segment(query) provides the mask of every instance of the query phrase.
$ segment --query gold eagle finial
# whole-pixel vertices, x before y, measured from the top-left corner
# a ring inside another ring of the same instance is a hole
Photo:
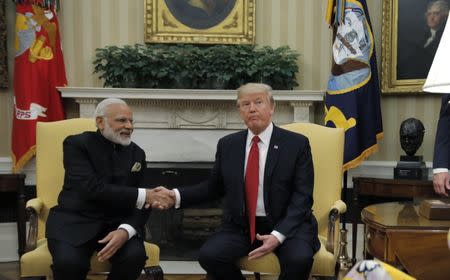
[[[351,118],[347,119],[346,118],[343,112],[338,108],[334,106],[331,106],[329,111],[325,105],[325,122],[326,124],[329,120],[330,121],[338,128],[342,128],[346,131],[356,125],[356,120],[355,118]]]

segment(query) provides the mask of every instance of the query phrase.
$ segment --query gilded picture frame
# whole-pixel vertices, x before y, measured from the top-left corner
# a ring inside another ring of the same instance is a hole
[[[426,13],[431,2],[435,2],[435,0],[383,0],[382,37],[382,51],[381,88],[383,93],[388,94],[409,94],[422,93],[422,87],[425,80],[435,52],[438,44],[432,49],[428,45],[426,49],[427,31],[429,34],[429,30]],[[444,0],[449,4],[450,0]]]
[[[203,44],[255,44],[255,0],[145,0],[145,41],[151,43],[180,43]]]

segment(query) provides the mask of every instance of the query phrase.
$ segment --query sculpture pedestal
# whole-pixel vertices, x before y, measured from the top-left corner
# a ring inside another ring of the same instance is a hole
[[[401,156],[399,161],[394,169],[394,179],[413,179],[426,180],[428,177],[428,169],[423,161],[423,156]]]

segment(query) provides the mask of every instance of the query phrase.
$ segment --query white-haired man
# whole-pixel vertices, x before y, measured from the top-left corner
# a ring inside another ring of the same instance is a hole
[[[399,58],[397,70],[398,79],[424,79],[426,78],[432,63],[443,33],[449,12],[449,5],[447,1],[443,0],[438,0],[436,1],[430,1],[427,6],[424,16],[425,23],[423,33],[419,32],[410,32],[412,27],[409,24],[404,26],[405,30],[403,34],[407,34],[407,38],[403,39],[401,48],[399,44]]]
[[[417,56],[413,59],[417,59],[416,65],[417,65],[416,71],[422,72],[421,73],[419,78],[426,78],[427,75],[433,61],[433,59],[439,45],[445,26],[446,22],[449,12],[449,7],[447,2],[442,0],[438,0],[429,3],[425,15],[426,29],[421,42],[421,48],[418,49]]]
[[[58,204],[50,210],[46,228],[46,236],[48,240],[48,247],[53,259],[52,269],[55,280],[86,279],[91,257],[96,250],[99,261],[111,261],[112,267],[108,280],[137,279],[147,258],[143,244],[143,229],[149,213],[145,204],[151,204],[157,195],[153,191],[142,188],[146,159],[144,151],[130,140],[133,129],[133,116],[131,110],[123,100],[110,98],[99,103],[94,116],[98,130],[95,132],[89,131],[67,137],[63,144],[65,176],[63,188],[58,197]]]

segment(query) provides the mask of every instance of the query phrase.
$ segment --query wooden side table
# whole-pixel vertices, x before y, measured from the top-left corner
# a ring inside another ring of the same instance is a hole
[[[361,217],[365,225],[365,258],[375,257],[385,262],[395,265],[401,265],[413,276],[418,279],[447,279],[450,274],[450,250],[447,245],[447,236],[450,225],[450,220],[429,220],[419,214],[418,209],[419,207],[411,202],[395,202],[371,205],[363,209],[361,213]]]
[[[25,190],[24,192],[25,184],[25,174],[0,174],[0,192],[17,192],[17,221],[18,243],[18,251],[19,257],[25,252],[26,238],[26,229],[25,222],[26,224],[25,203]]]
[[[382,197],[401,198],[428,197],[437,197],[433,189],[433,181],[417,180],[396,179],[361,177],[353,177],[353,207],[352,211],[353,215],[352,230],[352,263],[356,263],[357,228],[357,223],[361,210],[359,203],[359,196],[371,196]]]

